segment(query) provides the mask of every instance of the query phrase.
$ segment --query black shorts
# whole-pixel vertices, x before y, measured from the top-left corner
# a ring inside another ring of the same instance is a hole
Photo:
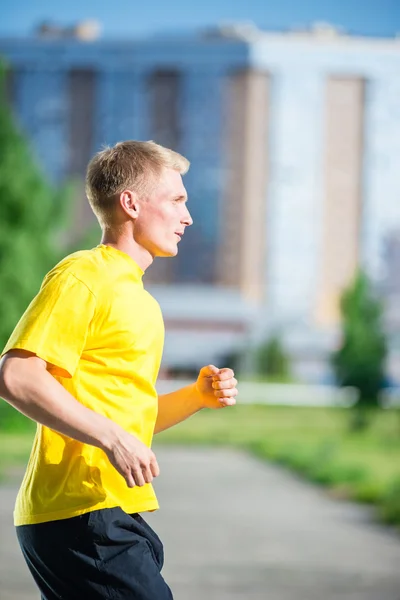
[[[19,543],[29,568],[42,595],[42,600],[117,600],[121,599],[142,600],[172,600],[172,592],[161,575],[163,563],[163,547],[159,538],[139,514],[130,515],[117,508],[93,511],[81,516],[38,524],[18,526],[16,530]]]

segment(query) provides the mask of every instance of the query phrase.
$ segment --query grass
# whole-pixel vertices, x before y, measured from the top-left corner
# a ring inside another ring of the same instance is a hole
[[[0,432],[0,480],[4,480],[11,471],[21,469],[27,462],[32,444],[35,429],[30,427],[25,429],[25,431],[11,432]]]
[[[159,444],[207,445],[236,447],[253,453],[262,459],[268,459],[290,468],[308,479],[328,487],[334,495],[376,505],[381,518],[387,522],[400,524],[400,415],[394,411],[379,411],[374,414],[369,428],[360,432],[349,431],[350,413],[348,409],[332,408],[280,407],[249,405],[238,407],[215,411],[203,411],[177,426],[158,435],[154,440]],[[4,468],[26,462],[33,435],[31,426],[29,432],[0,433],[0,454]]]

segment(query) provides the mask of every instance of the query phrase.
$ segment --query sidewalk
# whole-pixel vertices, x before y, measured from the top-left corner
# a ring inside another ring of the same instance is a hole
[[[155,485],[162,510],[145,517],[164,541],[166,559],[163,574],[179,600],[400,600],[400,538],[389,530],[371,522],[369,509],[352,504],[332,500],[320,489],[303,482],[283,471],[237,452],[228,450],[155,448],[162,472]],[[0,600],[33,600],[38,598],[22,560],[10,521],[15,488],[2,487],[0,491]]]

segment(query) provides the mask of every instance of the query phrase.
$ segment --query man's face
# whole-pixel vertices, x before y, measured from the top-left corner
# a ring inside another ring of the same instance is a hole
[[[134,237],[137,243],[148,250],[153,257],[160,256],[175,256],[178,252],[178,244],[184,233],[186,227],[191,225],[193,221],[186,205],[187,196],[180,172],[165,167],[151,191],[146,198],[139,199],[139,213],[136,220]]]

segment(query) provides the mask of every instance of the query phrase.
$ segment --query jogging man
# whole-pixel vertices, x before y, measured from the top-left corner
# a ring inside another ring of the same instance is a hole
[[[202,368],[195,383],[174,393],[157,397],[155,385],[162,355],[164,328],[159,305],[143,287],[142,276],[155,257],[175,256],[182,236],[192,220],[186,205],[187,195],[181,176],[189,169],[189,162],[182,156],[152,142],[127,141],[101,151],[89,163],[86,182],[88,200],[101,226],[103,239],[97,247],[67,256],[47,274],[39,291],[17,325],[3,352],[0,371],[0,395],[18,410],[38,423],[31,456],[16,502],[14,517],[19,542],[26,561],[44,600],[89,600],[108,599],[167,600],[173,597],[160,572],[163,564],[163,549],[160,540],[139,514],[159,508],[151,483],[159,473],[158,461],[151,449],[152,435],[172,426],[205,407],[218,408],[235,404],[237,382],[231,369],[209,365]]]

